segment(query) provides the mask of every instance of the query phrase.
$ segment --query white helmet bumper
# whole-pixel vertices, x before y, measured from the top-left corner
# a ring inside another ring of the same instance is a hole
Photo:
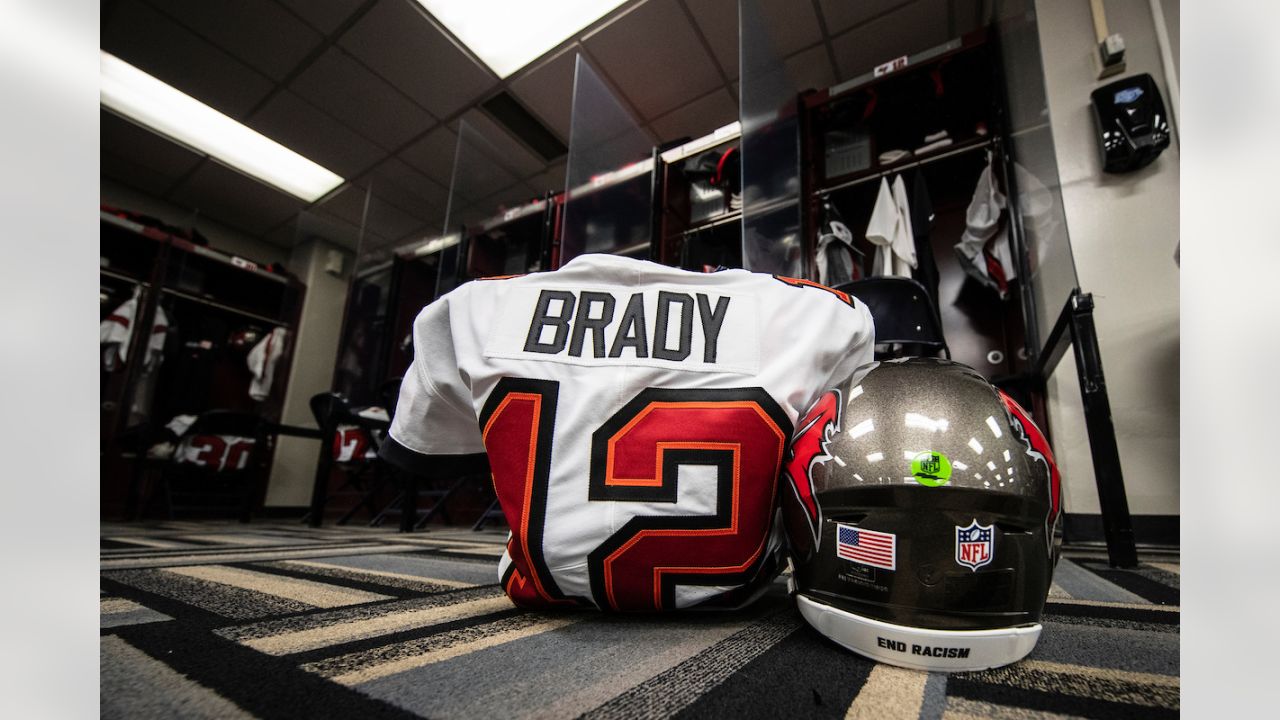
[[[798,605],[804,619],[818,632],[850,650],[881,662],[914,669],[945,672],[982,670],[1006,665],[1022,659],[1034,648],[1042,629],[1040,624],[997,629],[953,631],[916,628],[897,625],[860,616],[797,594]]]

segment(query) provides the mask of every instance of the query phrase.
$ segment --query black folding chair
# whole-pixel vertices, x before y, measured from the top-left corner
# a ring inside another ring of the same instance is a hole
[[[472,530],[477,531],[483,530],[485,526],[492,522],[498,521],[506,524],[506,518],[500,506],[499,500],[495,497],[473,525]],[[489,493],[492,494],[491,488]]]
[[[389,516],[399,516],[399,531],[406,532],[422,529],[437,515],[441,516],[447,525],[453,522],[448,512],[447,501],[467,480],[465,474],[445,480],[443,485],[412,474],[402,469],[397,469],[396,475],[400,482],[401,489],[398,495],[371,519],[370,526],[380,526]],[[397,404],[402,377],[393,377],[379,387],[378,393],[392,417]],[[420,501],[425,499],[429,502],[423,511],[419,511]]]
[[[872,277],[845,283],[835,289],[851,294],[867,306],[873,318],[877,348],[876,359],[886,359],[909,356],[937,355],[939,349],[948,360],[951,356],[935,307],[925,287],[914,279],[903,277]]]
[[[363,508],[372,517],[377,515],[376,499],[391,470],[378,456],[382,433],[386,431],[387,423],[361,415],[353,409],[343,396],[330,391],[314,395],[310,401],[311,410],[322,435],[310,510],[303,519],[312,527],[320,527],[326,506],[332,498],[355,497],[355,501],[336,523],[343,526]],[[343,482],[334,492],[328,489],[334,468],[342,472]]]
[[[200,414],[176,440],[173,453],[165,457],[139,458],[141,471],[153,470],[158,477],[147,503],[148,508],[161,503],[166,517],[171,518],[178,514],[221,516],[231,512],[242,522],[249,522],[262,489],[265,470],[262,463],[272,436],[269,423],[256,414],[223,410],[212,410]]]

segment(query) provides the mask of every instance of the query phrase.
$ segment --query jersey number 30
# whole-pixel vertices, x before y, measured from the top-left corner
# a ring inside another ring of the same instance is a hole
[[[650,388],[641,392],[592,433],[588,501],[676,503],[680,466],[708,466],[714,469],[716,486],[714,514],[638,514],[590,552],[587,558],[594,604],[607,610],[648,611],[676,608],[675,586],[735,587],[749,582],[758,572],[766,551],[777,480],[792,425],[777,404],[760,388],[674,390]],[[578,604],[584,599],[565,596],[557,586],[542,553],[559,384],[553,381],[503,378],[489,397],[479,421],[498,497],[513,530],[508,549],[512,562],[502,580],[505,591],[517,605],[532,607]]]

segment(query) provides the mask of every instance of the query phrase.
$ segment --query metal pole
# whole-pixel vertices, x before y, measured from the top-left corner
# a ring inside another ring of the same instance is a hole
[[[1091,295],[1075,289],[1070,306],[1072,340],[1088,435],[1110,564],[1115,567],[1130,568],[1138,565],[1135,542],[1103,371],[1097,335],[1092,313],[1094,307]]]

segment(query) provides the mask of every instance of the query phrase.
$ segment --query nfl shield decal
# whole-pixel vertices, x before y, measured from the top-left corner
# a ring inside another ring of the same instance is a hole
[[[975,571],[980,567],[987,565],[992,561],[994,552],[994,538],[993,525],[980,525],[975,518],[967,527],[955,526],[956,532],[956,545],[955,558],[957,563]]]

